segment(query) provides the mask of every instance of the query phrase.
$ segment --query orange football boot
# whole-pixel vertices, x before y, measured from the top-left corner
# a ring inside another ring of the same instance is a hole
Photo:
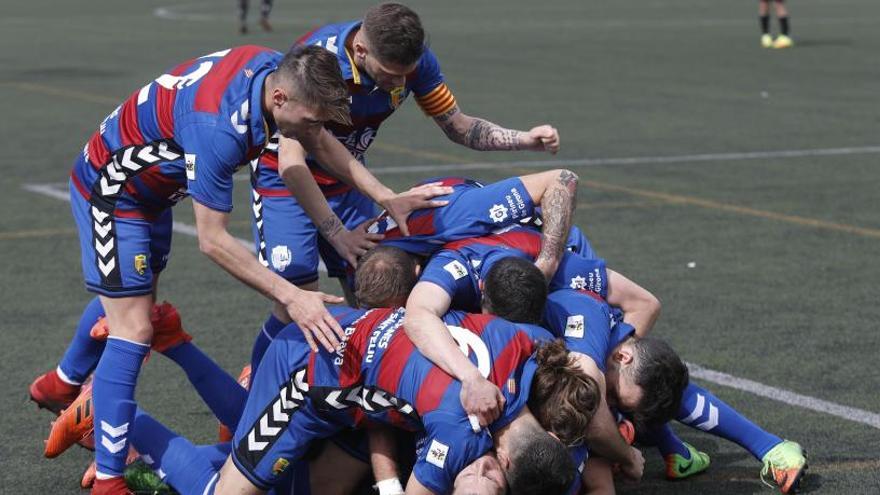
[[[51,430],[46,443],[44,454],[46,458],[55,458],[74,444],[82,441],[93,434],[94,418],[94,410],[92,398],[92,383],[84,386],[79,396],[59,416],[52,424]]]
[[[192,337],[183,329],[179,313],[171,303],[166,301],[153,306],[150,317],[153,328],[153,337],[151,345],[152,350],[163,352],[182,343],[191,341]],[[105,340],[109,335],[109,329],[106,319],[102,317],[95,323],[90,332],[91,337],[97,340]]]

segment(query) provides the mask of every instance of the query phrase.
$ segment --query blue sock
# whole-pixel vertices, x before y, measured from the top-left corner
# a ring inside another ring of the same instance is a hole
[[[131,437],[132,443],[143,459],[162,479],[182,494],[212,494],[219,476],[219,469],[229,454],[232,445],[228,443],[213,446],[195,446],[188,440],[172,431],[142,411],[138,409],[134,422],[133,432]]]
[[[685,460],[690,459],[690,452],[684,444],[682,440],[678,438],[668,423],[653,429],[647,433],[647,440],[656,446],[664,458],[669,455],[674,454],[681,455]]]
[[[67,349],[58,367],[59,375],[64,381],[74,384],[81,384],[94,370],[97,365],[105,346],[105,342],[92,339],[90,335],[90,330],[100,317],[106,316],[98,297],[94,297],[88,304],[83,311],[74,336]]]
[[[255,376],[259,364],[268,347],[277,334],[287,325],[271,314],[264,324],[253,345],[251,361],[251,376]]]
[[[747,419],[730,406],[725,403],[708,391],[691,382],[685,390],[683,395],[681,408],[676,419],[681,422],[736,443],[747,450],[759,460],[776,445],[782,441],[782,439],[765,431]]]
[[[208,406],[219,421],[234,431],[243,412],[248,392],[238,384],[236,380],[222,369],[210,358],[191,342],[187,342],[165,351],[164,355],[171,359],[182,368],[202,399]]]
[[[122,475],[128,450],[128,435],[137,404],[134,399],[137,380],[143,359],[149,350],[150,346],[110,336],[107,340],[106,347],[95,371],[93,390],[95,435],[96,445],[95,454],[98,472],[109,477]]]

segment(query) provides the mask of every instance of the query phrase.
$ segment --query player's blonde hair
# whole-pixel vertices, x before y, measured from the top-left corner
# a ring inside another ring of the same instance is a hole
[[[277,74],[292,86],[293,96],[303,104],[320,110],[328,120],[346,125],[351,125],[348,89],[335,55],[323,48],[312,45],[310,46],[296,46],[289,51],[279,64]]]

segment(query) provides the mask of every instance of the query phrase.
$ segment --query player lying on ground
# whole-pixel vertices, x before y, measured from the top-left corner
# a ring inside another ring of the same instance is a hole
[[[560,368],[568,359],[563,345],[537,350],[537,342],[551,338],[541,327],[510,323],[496,317],[452,312],[445,319],[487,377],[503,389],[507,400],[502,416],[487,428],[480,428],[469,419],[459,401],[460,384],[417,352],[402,329],[403,309],[357,310],[349,308],[330,308],[349,336],[344,348],[334,355],[310,352],[299,329],[293,323],[275,338],[255,376],[242,417],[238,420],[231,404],[240,404],[244,390],[230,377],[215,382],[211,394],[228,399],[207,401],[220,420],[237,425],[231,456],[218,475],[215,460],[217,447],[209,454],[170,432],[144,414],[138,413],[132,432],[133,445],[154,469],[161,469],[169,483],[182,493],[258,493],[278,482],[288,465],[300,459],[310,443],[352,426],[362,426],[367,418],[420,433],[419,451],[406,493],[450,493],[458,473],[474,460],[498,464],[506,476],[495,480],[519,493],[563,493],[575,478],[575,465],[564,443],[577,443],[579,438],[552,437],[535,421],[528,408],[541,406],[528,398],[536,383],[541,383],[543,399],[554,404],[569,403],[568,418],[585,426],[598,403],[595,383],[571,366]],[[167,355],[184,366],[194,383],[201,383],[200,392],[205,398],[203,377],[211,365],[193,354],[194,346],[188,342]],[[498,457],[485,456],[494,448]],[[496,493],[502,493],[506,486],[497,486]],[[228,397],[232,390],[240,397]]]
[[[666,461],[666,474],[669,479],[681,479],[703,471],[709,466],[709,457],[678,438],[663,418],[672,417],[682,423],[737,443],[763,463],[762,480],[768,473],[784,493],[794,492],[807,465],[800,445],[764,431],[711,393],[693,382],[688,383],[686,369],[674,351],[662,342],[652,338],[637,338],[632,328],[618,320],[613,308],[592,292],[580,290],[560,290],[549,295],[543,325],[555,335],[564,336],[566,343],[586,373],[597,380],[601,392],[606,393],[609,406],[634,418],[640,441],[657,446]],[[586,472],[589,476],[588,486],[597,493],[614,493],[609,460],[591,456]]]
[[[546,233],[536,262],[544,273],[554,273],[564,251],[575,202],[576,175],[567,170],[553,170],[503,180],[483,186],[477,181],[460,178],[447,178],[427,181],[454,189],[451,194],[434,199],[449,202],[437,208],[416,210],[406,220],[409,236],[404,237],[401,228],[393,218],[383,217],[370,231],[384,234],[383,244],[399,247],[419,256],[426,256],[439,249],[448,242],[487,234],[495,230],[509,226],[535,214],[536,207],[541,207],[547,220],[545,224]],[[255,342],[252,358],[252,369],[256,370],[263,352],[273,337],[284,325],[276,318],[271,325],[266,324]],[[391,301],[396,305],[405,301]]]

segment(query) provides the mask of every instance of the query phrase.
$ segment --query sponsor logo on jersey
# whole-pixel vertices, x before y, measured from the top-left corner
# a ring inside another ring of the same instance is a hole
[[[145,254],[137,254],[134,258],[134,267],[136,271],[139,275],[143,275],[145,273],[147,266],[147,258]]]
[[[571,279],[570,286],[574,290],[583,289],[587,287],[587,282],[585,277],[581,276],[576,276]]]
[[[426,456],[426,461],[442,469],[444,468],[445,462],[448,455],[449,446],[446,445],[436,440],[432,440],[432,442]]]
[[[489,211],[489,216],[491,220],[495,223],[500,223],[507,219],[508,215],[508,208],[501,204],[494,204]]]
[[[526,207],[522,196],[516,188],[510,188],[510,194],[505,195],[505,199],[511,211],[512,219],[519,219],[525,215],[526,211],[525,212]]]
[[[286,470],[289,465],[289,461],[283,458],[278,458],[273,465],[272,469],[273,475],[278,476]]]
[[[185,154],[185,168],[187,179],[192,181],[196,180],[196,154]]]
[[[289,248],[285,245],[278,245],[273,248],[271,254],[271,262],[273,267],[278,271],[284,271],[290,264],[292,260],[292,254]]]
[[[583,338],[585,329],[584,319],[583,315],[570,315],[567,319],[564,335],[566,337],[579,338]]]
[[[444,270],[451,274],[455,280],[459,280],[467,275],[467,271],[464,265],[457,260],[453,260],[444,266]]]

